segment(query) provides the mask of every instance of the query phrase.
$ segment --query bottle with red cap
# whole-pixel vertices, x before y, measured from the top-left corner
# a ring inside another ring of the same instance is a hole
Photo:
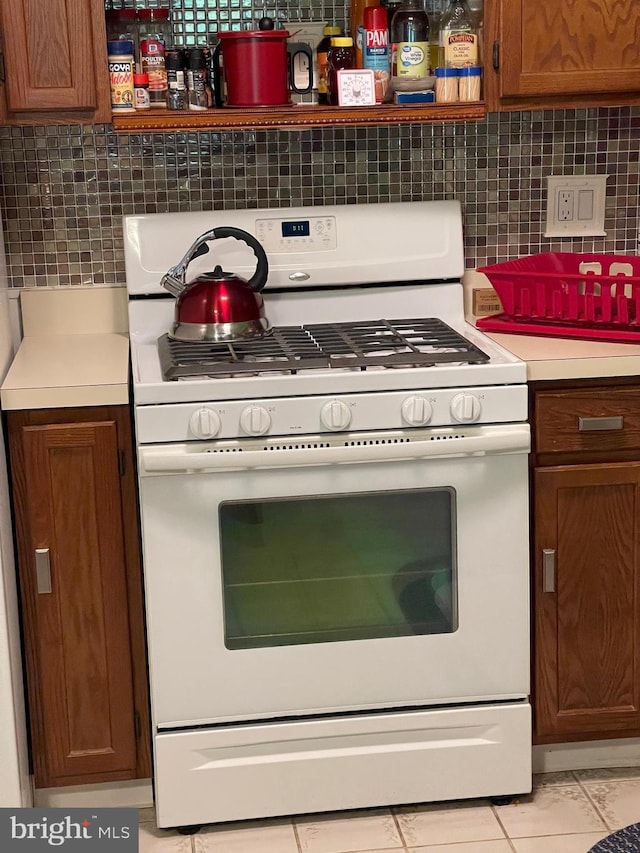
[[[372,6],[364,8],[362,53],[364,69],[373,69],[376,103],[382,103],[390,98],[390,61],[388,19],[387,9],[382,6]]]
[[[138,9],[140,61],[141,71],[148,74],[149,80],[150,101],[152,107],[166,107],[166,103],[168,87],[165,63],[165,50],[170,46],[171,36],[170,14],[167,8]]]

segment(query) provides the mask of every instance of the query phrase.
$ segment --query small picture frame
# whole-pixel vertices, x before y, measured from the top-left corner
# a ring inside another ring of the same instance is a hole
[[[370,69],[343,69],[337,71],[338,91],[338,102],[340,106],[376,106],[374,72]]]

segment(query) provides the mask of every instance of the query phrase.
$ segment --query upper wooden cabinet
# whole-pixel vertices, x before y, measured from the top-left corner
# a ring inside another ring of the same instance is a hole
[[[493,0],[485,2],[485,80],[487,105],[490,110],[615,105],[640,102],[640,3],[633,0]]]
[[[104,0],[3,0],[0,4],[0,33],[4,70],[2,92],[0,99],[0,121],[13,124],[98,123],[111,121],[110,94],[106,50]]]

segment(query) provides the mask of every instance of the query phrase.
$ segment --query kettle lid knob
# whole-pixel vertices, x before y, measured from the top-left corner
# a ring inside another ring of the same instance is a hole
[[[258,25],[259,30],[263,31],[266,30],[272,30],[275,28],[273,19],[269,17],[264,17],[259,20]]]

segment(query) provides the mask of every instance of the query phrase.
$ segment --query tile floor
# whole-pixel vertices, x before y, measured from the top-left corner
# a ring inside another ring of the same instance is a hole
[[[509,805],[493,807],[485,800],[376,809],[206,826],[197,835],[189,836],[155,828],[153,809],[140,810],[140,853],[585,853],[598,841],[614,830],[640,821],[640,768],[622,768],[544,774],[534,777],[534,792]]]

